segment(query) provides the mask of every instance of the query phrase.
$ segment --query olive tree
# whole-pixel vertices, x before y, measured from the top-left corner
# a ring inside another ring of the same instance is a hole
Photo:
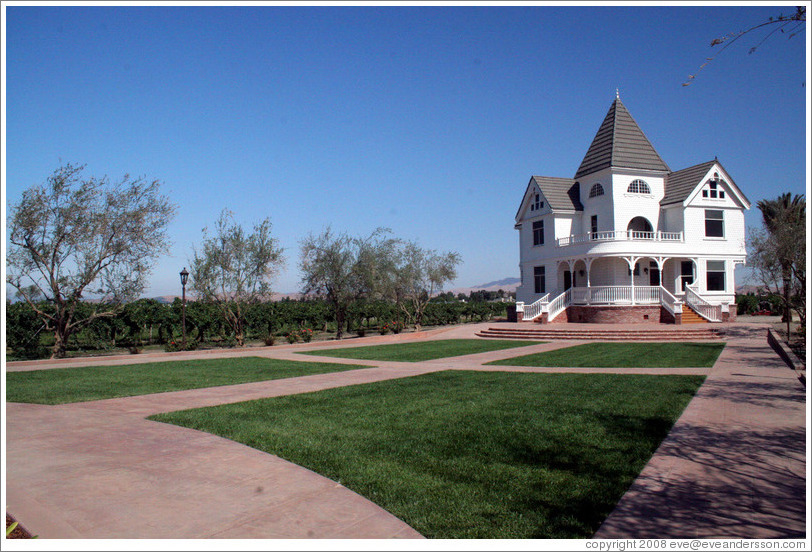
[[[461,256],[455,252],[439,253],[433,250],[424,249],[414,242],[401,242],[395,254],[394,279],[389,290],[390,296],[398,305],[407,317],[411,317],[417,332],[421,327],[426,305],[435,294],[441,292],[444,284],[456,279],[456,268],[461,262]]]
[[[160,182],[141,177],[132,179],[126,174],[120,182],[111,183],[108,178],[83,177],[84,167],[68,164],[59,168],[41,185],[35,185],[23,192],[21,200],[10,208],[9,249],[7,259],[7,281],[43,321],[46,331],[54,333],[53,358],[64,358],[69,337],[99,318],[116,316],[125,302],[135,299],[142,292],[156,257],[168,250],[167,225],[174,215],[175,207],[160,192]],[[77,307],[86,295],[96,299],[88,313],[77,312]],[[41,297],[51,308],[42,308]]]
[[[388,236],[389,230],[380,228],[365,238],[353,238],[345,233],[335,234],[329,227],[317,235],[311,234],[301,242],[300,269],[302,273],[302,290],[305,294],[314,293],[325,298],[332,309],[337,326],[337,339],[341,339],[349,308],[355,302],[362,298],[380,295],[380,286],[387,271],[384,252],[391,251],[396,241]]]
[[[278,272],[284,265],[283,251],[271,234],[272,224],[268,218],[253,227],[253,232],[249,233],[239,224],[234,221],[233,213],[225,209],[215,224],[214,235],[210,234],[207,228],[203,228],[203,242],[201,251],[195,250],[191,266],[192,289],[197,293],[198,299],[216,304],[239,346],[244,346],[247,307],[257,302],[270,299],[272,282]]]

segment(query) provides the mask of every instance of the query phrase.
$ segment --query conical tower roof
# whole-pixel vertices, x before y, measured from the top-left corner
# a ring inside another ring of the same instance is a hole
[[[635,169],[640,169],[669,172],[670,170],[651,144],[618,97],[611,106],[574,177],[577,179],[608,167]]]

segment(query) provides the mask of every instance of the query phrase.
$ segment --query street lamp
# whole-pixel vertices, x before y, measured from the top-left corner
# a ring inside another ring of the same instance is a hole
[[[185,289],[188,279],[189,273],[184,266],[184,269],[180,272],[180,276],[182,287],[182,320],[183,342],[183,348],[185,351],[187,347],[186,336],[186,329],[185,318],[186,302]]]

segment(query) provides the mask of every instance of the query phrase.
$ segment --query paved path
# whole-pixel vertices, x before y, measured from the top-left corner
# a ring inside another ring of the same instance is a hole
[[[806,411],[805,390],[795,375],[766,343],[766,328],[738,325],[730,330],[729,341],[706,381],[635,482],[597,532],[597,538],[657,537],[662,538],[804,538],[806,533]]]
[[[438,331],[349,340],[345,342],[256,348],[251,350],[140,355],[135,357],[8,364],[8,371],[176,359],[251,356],[352,363],[368,366],[357,370],[270,381],[55,406],[7,404],[7,506],[31,531],[45,538],[421,538],[413,529],[367,500],[336,483],[276,457],[212,435],[143,419],[150,414],[379,381],[450,369],[592,372],[596,369],[559,369],[483,366],[485,362],[582,343],[565,341],[418,363],[365,361],[298,355],[297,351],[389,342],[470,337],[485,324],[445,329]],[[804,527],[803,492],[805,482],[803,389],[766,345],[765,331],[741,328],[736,333],[714,369],[682,369],[600,370],[627,373],[710,373],[710,377],[635,484],[597,534],[601,537],[662,536],[694,536],[693,526],[716,528],[734,536],[792,534]],[[709,508],[717,517],[703,519]]]

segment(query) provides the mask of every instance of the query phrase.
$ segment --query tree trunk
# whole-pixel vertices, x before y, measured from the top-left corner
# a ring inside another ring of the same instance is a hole
[[[337,340],[342,340],[344,321],[345,323],[345,316],[341,309],[337,309],[335,315],[336,313],[336,322],[337,326],[336,337]]]
[[[68,341],[70,336],[70,332],[65,325],[59,325],[54,331],[54,344],[52,350],[52,359],[60,359],[65,358]]]
[[[783,280],[785,306],[786,328],[786,339],[788,343],[790,340],[791,317],[790,298],[790,291],[791,279],[785,273]]]

